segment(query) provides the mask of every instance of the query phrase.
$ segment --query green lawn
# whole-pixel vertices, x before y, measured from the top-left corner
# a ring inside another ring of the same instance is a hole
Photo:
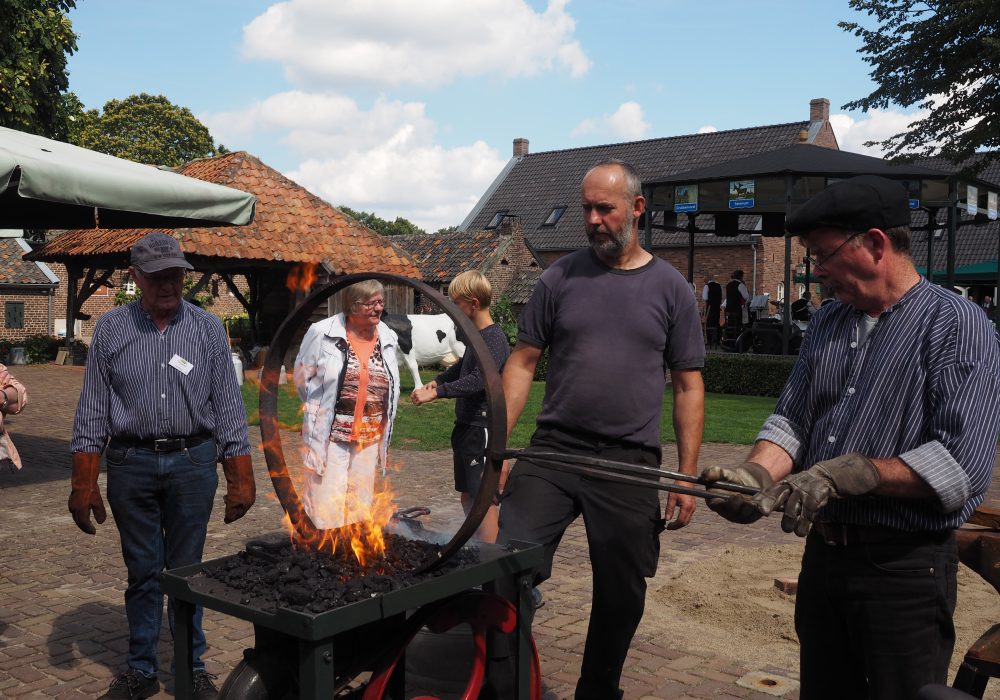
[[[402,392],[393,433],[393,447],[415,450],[432,450],[447,449],[454,420],[454,402],[442,399],[422,406],[412,406],[408,398],[413,386],[407,372],[402,374]],[[716,394],[706,394],[704,442],[751,444],[763,422],[775,406],[775,398]],[[534,419],[539,410],[544,391],[544,383],[536,382],[532,387],[524,413],[510,440],[510,448],[520,448],[526,446],[534,427]],[[298,430],[301,421],[300,406],[293,384],[281,385],[279,396],[279,421],[289,429]],[[241,387],[251,425],[259,425],[257,385],[247,382]],[[661,424],[661,434],[665,442],[673,441],[671,391],[665,393],[664,409]],[[434,371],[421,372],[426,382],[434,377]]]

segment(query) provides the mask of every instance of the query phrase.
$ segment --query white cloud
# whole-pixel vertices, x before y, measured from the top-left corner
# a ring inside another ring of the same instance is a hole
[[[699,134],[714,133],[718,131],[717,127],[710,125],[706,125],[699,128],[697,132]]]
[[[332,204],[373,212],[390,221],[401,215],[429,231],[461,223],[506,162],[497,151],[481,141],[448,149],[435,142],[436,124],[426,116],[424,103],[378,99],[366,110],[353,99],[340,95],[293,91],[274,95],[240,112],[198,115],[222,143],[239,143],[259,132],[273,132],[303,159],[287,176]]]
[[[473,3],[450,0],[383,0],[375,3],[368,0],[289,0],[274,4],[244,27],[243,53],[247,58],[277,61],[284,65],[286,76],[295,83],[309,87],[363,83],[392,86],[401,85],[437,86],[449,83],[460,77],[493,74],[509,77],[525,77],[558,70],[578,78],[589,70],[591,63],[574,37],[575,23],[565,8],[570,0],[550,0],[544,12],[537,12],[524,0],[477,0]]]
[[[894,110],[872,109],[861,118],[856,119],[846,114],[834,114],[830,116],[830,121],[842,150],[880,157],[884,154],[884,150],[877,146],[864,146],[866,141],[881,141],[906,130],[911,123],[927,115],[926,111],[906,113]]]
[[[592,134],[601,136],[618,138],[624,140],[637,140],[645,137],[648,132],[650,124],[645,120],[642,108],[637,102],[630,101],[622,104],[613,114],[595,118],[587,118],[583,120],[571,131],[570,136],[575,137]]]

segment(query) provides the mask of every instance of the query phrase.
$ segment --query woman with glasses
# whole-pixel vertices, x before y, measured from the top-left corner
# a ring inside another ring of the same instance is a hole
[[[375,280],[366,280],[347,287],[343,292],[344,312],[312,325],[305,334],[294,367],[295,383],[304,407],[302,430],[302,449],[305,478],[303,505],[314,525],[321,529],[332,529],[364,519],[372,506],[377,466],[381,465],[383,473],[400,391],[396,356],[398,336],[380,320],[385,306],[383,285]]]

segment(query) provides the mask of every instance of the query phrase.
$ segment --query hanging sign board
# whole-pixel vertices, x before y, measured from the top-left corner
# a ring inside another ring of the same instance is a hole
[[[998,217],[998,192],[987,192],[987,215],[990,220],[996,220]]]
[[[691,185],[680,185],[675,187],[674,204],[674,212],[694,212],[698,211],[698,184]]]
[[[978,188],[970,185],[967,188],[967,203],[966,210],[969,215],[976,215],[978,212]]]
[[[729,209],[734,209],[753,208],[755,200],[755,181],[751,179],[749,180],[735,180],[729,182]]]

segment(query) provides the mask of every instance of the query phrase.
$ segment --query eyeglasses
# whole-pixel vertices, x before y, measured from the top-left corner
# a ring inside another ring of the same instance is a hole
[[[356,305],[364,308],[369,311],[370,311],[378,307],[385,308],[385,301],[382,299],[378,299],[366,302],[355,302]]]
[[[819,267],[823,267],[827,265],[831,259],[835,257],[845,245],[858,236],[865,234],[868,231],[860,231],[851,235],[829,254],[821,259],[807,255],[806,258],[814,268]]]
[[[149,274],[139,271],[139,275],[151,283],[156,285],[169,284],[177,284],[185,280],[186,274],[183,269],[178,269],[164,272],[150,273]]]

